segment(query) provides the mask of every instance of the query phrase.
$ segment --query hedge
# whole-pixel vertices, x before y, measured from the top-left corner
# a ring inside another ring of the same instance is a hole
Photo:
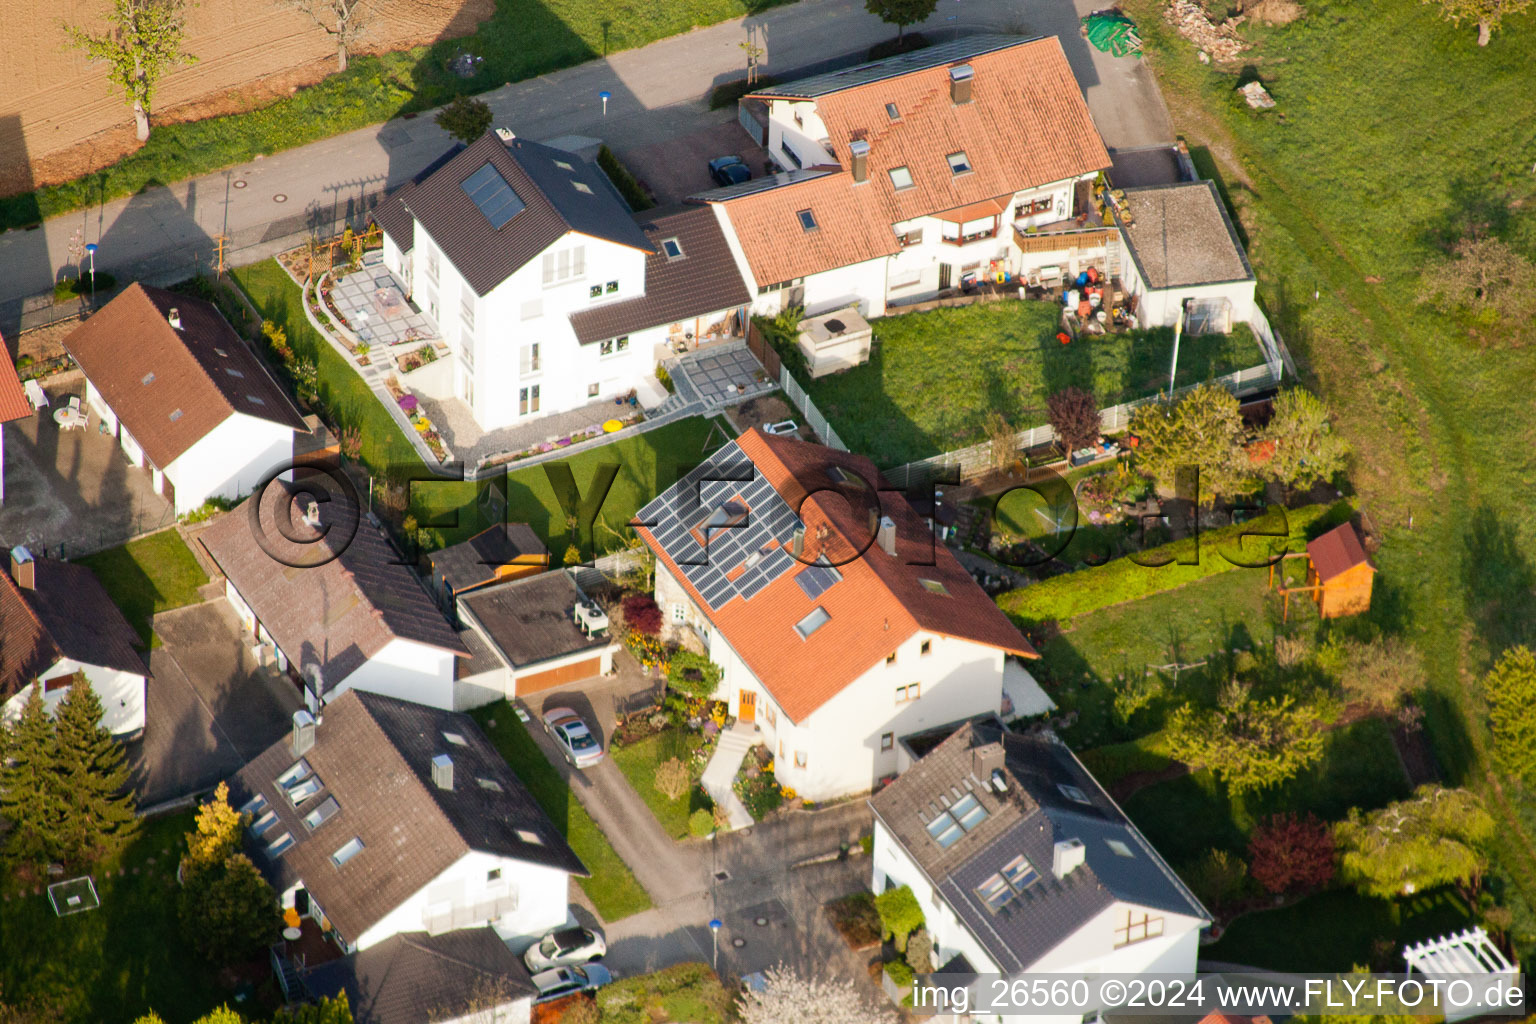
[[[600,168],[619,192],[632,211],[637,213],[652,208],[656,205],[648,190],[642,185],[607,146],[603,144],[598,151],[597,162]]]
[[[1064,620],[1105,607],[1146,597],[1237,568],[1221,551],[1258,564],[1264,547],[1275,542],[1251,536],[1258,521],[1202,531],[1198,538],[1188,537],[1141,553],[1141,562],[1169,561],[1156,569],[1122,557],[1106,564],[1063,575],[997,596],[997,604],[1023,628],[1051,620]],[[1349,519],[1354,509],[1343,500],[1331,506],[1313,505],[1286,511],[1289,534],[1288,550],[1299,551],[1302,543]],[[1251,537],[1241,543],[1241,556],[1233,545],[1245,531]]]

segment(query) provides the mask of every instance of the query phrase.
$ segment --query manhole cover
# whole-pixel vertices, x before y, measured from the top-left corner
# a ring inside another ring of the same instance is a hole
[[[233,187],[237,189],[243,189],[247,187],[249,183],[244,180],[237,180],[233,182]]]
[[[714,877],[717,881],[722,882],[728,881],[731,876],[727,871],[723,870],[715,872]]]
[[[286,202],[288,198],[286,194],[278,193],[273,196],[273,201],[277,203],[282,203]]]
[[[754,919],[754,923],[758,926],[765,926],[769,923],[766,917],[760,916]]]
[[[738,937],[732,939],[732,946],[739,949],[746,945],[746,940]]]

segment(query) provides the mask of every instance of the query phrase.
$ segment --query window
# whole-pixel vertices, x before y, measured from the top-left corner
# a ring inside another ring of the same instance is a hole
[[[967,155],[964,151],[960,151],[948,155],[946,159],[951,169],[953,175],[960,175],[972,172],[973,168],[970,164]]]
[[[797,211],[797,217],[803,230],[809,232],[818,228],[818,224],[812,211],[808,209]]]
[[[780,282],[772,284],[759,286],[759,295],[801,285],[803,282],[803,278],[796,278],[789,281]]]
[[[293,805],[297,806],[316,794],[323,788],[323,784],[317,775],[311,775],[310,777],[289,788],[286,792],[288,797]]]
[[[43,681],[43,687],[44,693],[55,693],[68,689],[74,676],[70,673],[52,677]]]
[[[896,687],[896,704],[904,703],[919,700],[921,683],[913,683]]]
[[[540,346],[538,342],[522,345],[520,352],[520,374],[529,375],[539,373],[541,368]]]
[[[339,810],[339,805],[334,797],[328,797],[303,817],[305,827],[312,831],[335,815]]]
[[[977,887],[976,892],[992,911],[996,912],[1038,880],[1040,876],[1025,858],[1018,856],[1005,865],[1001,871],[989,877]]]
[[[464,736],[456,732],[443,731],[442,735],[445,740],[451,744],[457,746],[468,746],[467,742]]]
[[[183,409],[177,408],[172,411],[169,415],[169,420],[174,422],[180,419],[183,414]]]
[[[673,260],[683,258],[684,254],[679,242],[678,238],[669,238],[662,241],[661,246],[666,256],[669,260]]]
[[[294,784],[311,775],[313,770],[306,760],[301,758],[281,774],[275,780],[278,787],[286,790]]]
[[[248,395],[247,398],[252,402],[257,405],[263,405],[265,404],[264,400],[258,397]]]
[[[797,768],[806,768],[808,761],[807,753],[801,750],[795,750],[794,763]]]
[[[675,601],[671,606],[671,619],[674,624],[683,624],[686,620],[686,610],[684,604]]]
[[[542,316],[542,299],[536,299],[522,303],[520,312],[522,320],[536,319]]]
[[[519,415],[526,415],[540,410],[540,388],[537,384],[530,387],[519,388]]]
[[[1108,839],[1105,844],[1118,856],[1130,858],[1135,856],[1134,853],[1127,844],[1120,840],[1114,839]]]
[[[228,352],[221,348],[216,346],[213,350],[222,358],[228,358]]]
[[[896,663],[898,653],[893,651],[887,655],[885,661],[888,666]]]
[[[582,278],[585,272],[584,259],[584,246],[576,246],[557,252],[545,252],[542,261],[542,278],[545,287]]]
[[[815,632],[830,620],[830,616],[821,606],[817,606],[796,624],[795,629],[802,639],[807,639]]]
[[[914,180],[908,167],[904,165],[889,169],[888,174],[893,186],[897,191],[914,187]]]
[[[475,327],[476,295],[467,287],[462,290],[460,315],[462,328],[465,332],[472,333]]]
[[[880,750],[884,752],[892,750],[894,745],[894,734],[890,732],[886,732],[881,735],[880,742]]]
[[[1040,213],[1047,213],[1051,211],[1053,204],[1052,197],[1037,198],[1016,204],[1014,214],[1016,218],[1031,216]]]
[[[911,228],[904,232],[897,235],[897,242],[903,248],[921,244],[923,239],[923,232],[921,228]]]
[[[287,851],[297,843],[290,832],[284,832],[266,846],[265,851],[267,856],[274,859],[282,856]]]
[[[515,832],[520,839],[528,843],[535,845],[544,845],[544,841],[538,834],[526,829],[516,829]]]
[[[346,863],[362,850],[364,845],[359,837],[354,837],[332,854],[331,859],[334,865],[339,868]]]
[[[439,280],[440,256],[438,252],[429,242],[425,248],[425,268],[427,277],[431,282],[435,283]]]
[[[629,339],[627,335],[618,338],[601,341],[599,348],[600,356],[605,357],[624,352],[629,348]]]
[[[577,181],[572,183],[574,188],[579,192],[589,195],[593,194],[591,188],[584,183]]]
[[[921,642],[920,649],[920,655],[925,656],[931,654],[932,648],[932,641],[926,639]]]
[[[233,368],[226,368],[226,373],[233,377],[243,379],[244,375],[242,372]]]
[[[574,170],[573,166],[569,163],[565,161],[556,159],[553,162],[556,166],[568,172],[573,172]]]
[[[931,579],[923,578],[919,580],[923,588],[930,593],[941,596],[949,596],[949,593],[943,582]]]
[[[1069,799],[1075,802],[1085,804],[1090,804],[1091,802],[1084,791],[1080,788],[1074,785],[1066,784],[1058,784],[1058,790]]]
[[[155,373],[151,370],[141,378],[141,385],[147,385],[155,380]]]
[[[1152,917],[1144,912],[1127,911],[1125,924],[1115,928],[1116,939],[1115,946],[1120,947],[1163,935],[1164,920],[1160,917]]]
[[[461,182],[461,188],[477,206],[494,229],[499,229],[524,209],[525,205],[498,170],[488,162]]]
[[[279,820],[274,811],[269,810],[251,824],[250,831],[255,838],[262,838],[278,824]]]
[[[494,779],[479,777],[476,781],[481,788],[494,792],[504,792],[502,785]]]
[[[886,103],[885,110],[890,120],[899,120],[900,116],[899,109],[895,103]]]
[[[619,283],[617,280],[607,281],[604,287],[605,294],[611,294],[616,293],[619,289]]]
[[[264,795],[258,794],[239,808],[239,814],[254,816],[259,814],[269,806],[267,801]]]
[[[593,383],[588,386],[587,394],[589,398],[596,397],[599,395],[600,385],[597,383]]]
[[[603,292],[603,287],[599,284],[594,284],[589,289],[589,297],[594,299],[602,297]]]
[[[502,875],[502,870],[499,868],[488,870],[486,880],[488,883],[500,880]]]
[[[948,848],[963,835],[971,831],[988,817],[988,813],[973,794],[968,793],[928,823],[927,829],[931,837],[943,848]]]

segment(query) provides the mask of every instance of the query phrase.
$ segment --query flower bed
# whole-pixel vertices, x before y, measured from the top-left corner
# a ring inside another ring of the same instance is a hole
[[[793,791],[780,786],[774,774],[774,761],[772,753],[765,746],[759,745],[749,750],[733,783],[733,789],[755,821],[760,821],[778,810],[788,798],[793,797]]]
[[[491,458],[484,463],[489,466],[511,462],[543,454],[602,436],[606,436],[602,426],[598,425],[552,441],[541,442],[523,450]],[[625,428],[645,421],[644,412],[636,411],[619,421]]]

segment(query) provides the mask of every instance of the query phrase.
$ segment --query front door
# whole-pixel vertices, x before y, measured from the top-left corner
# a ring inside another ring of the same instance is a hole
[[[755,691],[743,689],[740,693],[738,720],[743,723],[755,723]]]
[[[951,287],[952,273],[952,265],[945,263],[940,263],[938,287],[941,292],[947,290]]]

